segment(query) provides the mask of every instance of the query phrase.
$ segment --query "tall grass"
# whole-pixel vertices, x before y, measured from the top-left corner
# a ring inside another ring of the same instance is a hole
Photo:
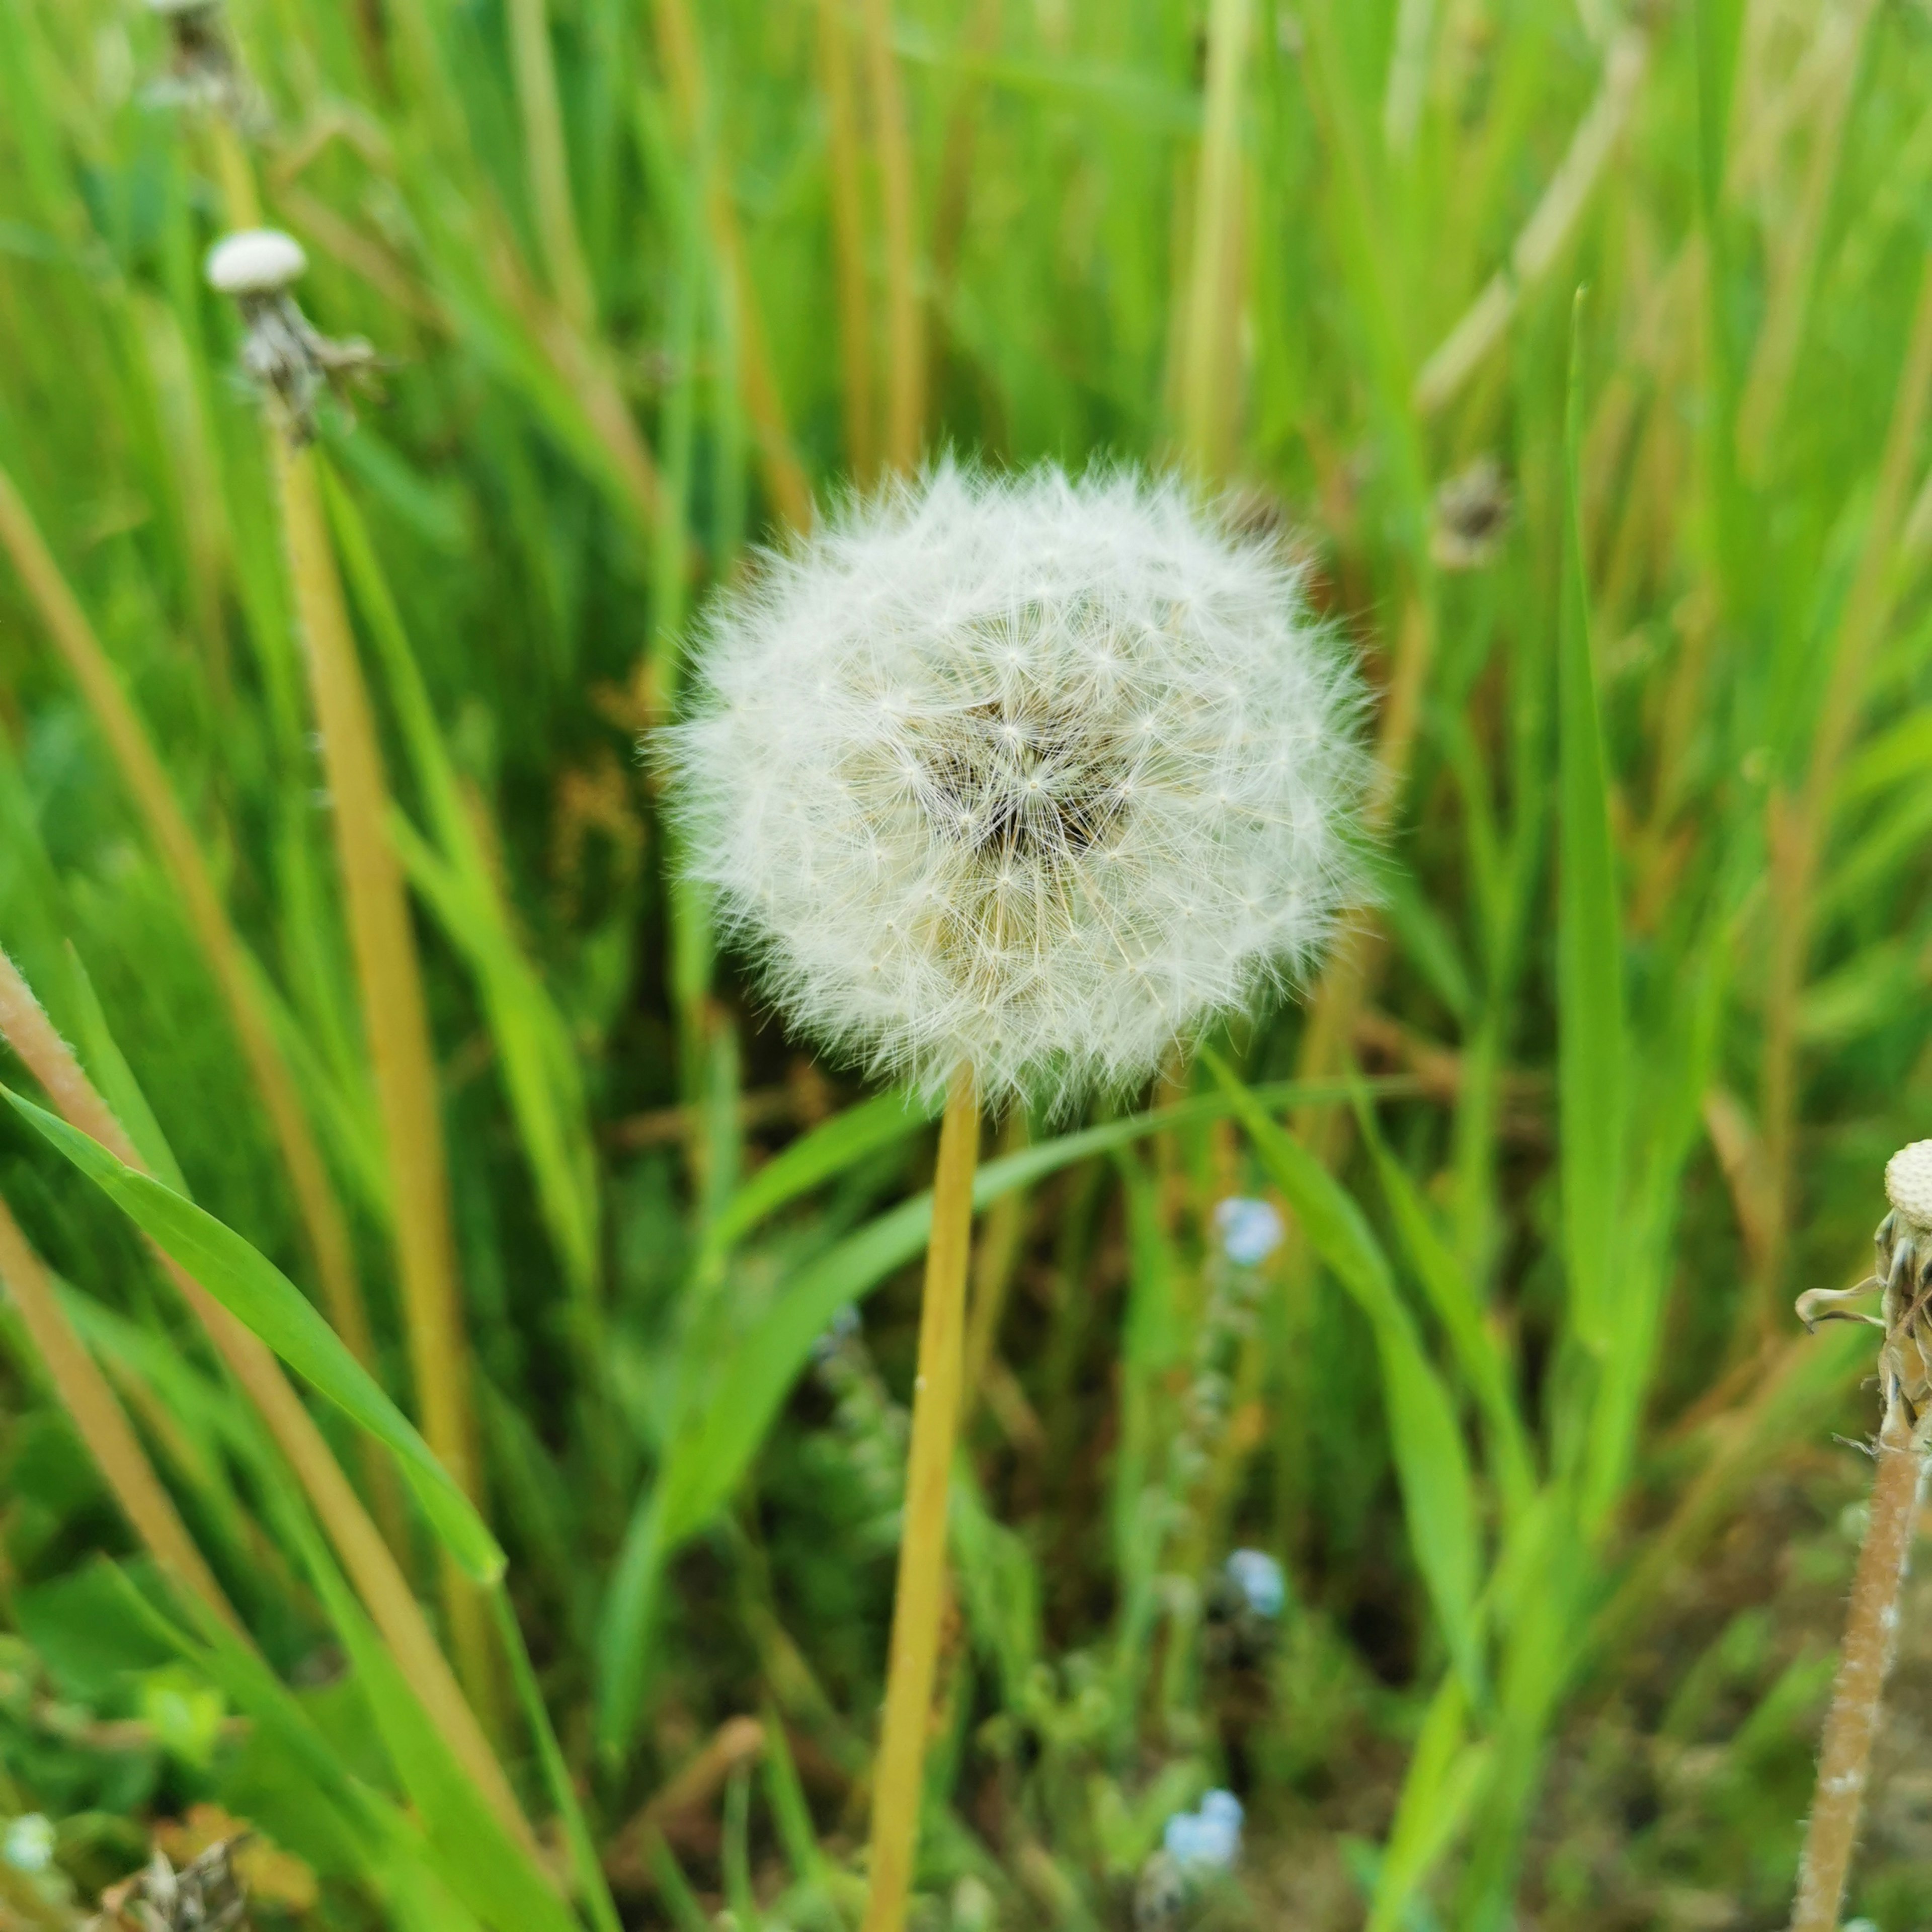
[[[678,868],[637,736],[676,711],[692,610],[830,494],[937,451],[1186,466],[1294,546],[1375,688],[1378,889],[1306,998],[1209,1046],[1118,1118],[1011,1124],[987,1155],[916,1886],[937,1924],[1124,1924],[1169,1817],[1227,1786],[1249,1815],[1241,1871],[1182,1910],[1319,1926],[1600,1925],[1783,1920],[1852,1544],[1870,1352],[1857,1333],[1802,1334],[1791,1298],[1860,1276],[1888,1152],[1925,1132],[1932,525],[1932,28],[1921,8],[1747,0],[1041,0],[1022,4],[232,0],[234,41],[267,109],[240,144],[161,94],[163,26],[116,0],[0,0],[0,942],[66,1039],[1,1059],[0,1181],[0,1813],[56,1821],[52,1866],[0,1865],[0,1915],[69,1925],[170,1821],[212,1804],[320,1877],[320,1904],[259,1907],[318,1928],[857,1924],[934,1132],[922,1114],[810,1060],[748,998]],[[319,327],[379,346],[385,394],[325,415],[289,533],[236,333],[199,269],[250,172],[315,265],[299,294]],[[1855,1909],[1903,1924],[1928,1881],[1880,1758]],[[1289,1212],[1252,1301],[1228,1289],[1213,1208],[1261,1192]],[[1237,1544],[1285,1564],[1280,1615],[1243,1610],[1220,1567]],[[369,727],[355,771],[309,680],[317,643]],[[473,1515],[406,1417],[455,1466],[476,1443]]]

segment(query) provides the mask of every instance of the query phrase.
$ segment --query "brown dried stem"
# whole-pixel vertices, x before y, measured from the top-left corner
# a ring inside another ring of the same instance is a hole
[[[52,1280],[7,1206],[0,1199],[0,1280],[14,1303],[58,1396],[130,1524],[172,1580],[204,1604],[236,1634],[246,1636],[239,1619],[187,1530],[100,1369],[87,1351],[56,1297]]]
[[[481,1467],[470,1382],[470,1359],[459,1294],[438,1084],[418,956],[400,865],[388,838],[390,801],[372,714],[329,543],[312,451],[297,448],[272,424],[269,432],[298,614],[333,808],[333,826],[384,1144],[412,1376],[428,1444],[472,1500],[482,1496]],[[442,1557],[442,1592],[459,1668],[468,1692],[489,1723],[497,1714],[497,1686],[490,1616],[482,1594],[446,1551]]]
[[[1834,1932],[1857,1835],[1873,1745],[1880,1720],[1883,1688],[1895,1651],[1900,1600],[1927,1466],[1924,1448],[1910,1424],[1902,1400],[1894,1396],[1880,1433],[1868,1524],[1856,1572],[1840,1659],[1822,1741],[1814,1804],[1808,1828],[1790,1932]]]

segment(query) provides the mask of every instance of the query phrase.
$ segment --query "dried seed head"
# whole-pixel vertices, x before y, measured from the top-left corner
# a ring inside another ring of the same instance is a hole
[[[86,1932],[238,1932],[247,1917],[246,1892],[234,1869],[232,1855],[243,1840],[231,1839],[216,1843],[178,1870],[159,1849],[142,1872],[103,1897],[101,1913],[84,1929]]]
[[[1898,1214],[1922,1233],[1932,1233],[1932,1140],[1922,1140],[1910,1144],[1895,1154],[1887,1163],[1885,1179],[1888,1200]]]
[[[237,61],[230,44],[222,0],[145,0],[148,11],[165,25],[170,38],[169,74],[148,91],[150,98],[164,104],[220,111],[244,130],[258,128],[266,121],[264,104]]]
[[[761,955],[772,994],[806,1028],[884,1073],[937,1087],[962,1059],[972,1062],[988,1099],[1132,1085],[1151,1072],[1174,1039],[1304,971],[1319,952],[1355,876],[1350,830],[1363,769],[1353,730],[1357,689],[1326,636],[1306,620],[1298,574],[1273,543],[1241,536],[1180,484],[1108,472],[1073,481],[1055,467],[997,479],[950,464],[842,512],[713,605],[697,646],[704,697],[695,719],[666,736],[688,865],[716,890],[724,919]]]
[[[1500,464],[1493,455],[1484,454],[1442,484],[1436,495],[1430,537],[1430,556],[1438,567],[1448,571],[1473,571],[1495,561],[1508,528],[1512,508],[1512,494]]]
[[[338,343],[322,335],[308,321],[288,290],[307,270],[307,257],[298,242],[280,231],[266,229],[236,232],[216,244],[206,258],[206,274],[212,287],[236,299],[246,328],[240,358],[244,373],[278,404],[286,433],[298,446],[313,439],[316,408],[324,391],[374,368],[377,358],[368,344],[357,339]]]

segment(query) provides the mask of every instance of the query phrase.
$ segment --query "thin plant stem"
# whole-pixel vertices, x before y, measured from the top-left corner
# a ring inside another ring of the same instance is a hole
[[[1456,397],[1509,328],[1522,294],[1539,283],[1558,261],[1613,154],[1633,106],[1648,63],[1649,40],[1642,28],[1633,27],[1621,32],[1606,54],[1602,86],[1538,203],[1513,244],[1505,266],[1495,274],[1424,364],[1415,380],[1412,401],[1417,416],[1426,418],[1438,413]]]
[[[252,980],[246,948],[228,917],[205,855],[153,744],[93,628],[10,478],[0,468],[0,538],[88,706],[167,871],[220,991],[287,1169],[331,1321],[361,1364],[375,1372],[373,1336],[345,1214],[302,1102],[296,1082]],[[389,1458],[374,1443],[365,1445],[364,1478],[387,1540],[400,1556],[410,1547],[400,1487]]]
[[[1895,1651],[1900,1600],[1924,1484],[1927,1458],[1896,1398],[1881,1429],[1868,1523],[1853,1582],[1842,1651],[1822,1736],[1814,1798],[1802,1860],[1790,1932],[1835,1932],[1868,1780],[1870,1755],[1880,1719],[1882,1692]]]
[[[975,178],[976,149],[985,123],[983,65],[995,60],[1001,44],[1005,0],[977,0],[962,40],[962,65],[941,142],[931,225],[928,314],[934,338],[928,352],[934,363],[943,363],[949,356],[954,300]]]
[[[890,0],[865,0],[864,20],[874,136],[880,176],[886,281],[886,393],[884,456],[888,467],[908,474],[918,462],[923,438],[926,381],[923,328],[917,284],[914,160],[899,64],[892,46]]]
[[[860,173],[860,152],[848,28],[841,0],[818,0],[818,34],[821,78],[827,117],[827,154],[836,300],[838,307],[847,458],[852,475],[863,486],[876,475],[878,458],[874,354],[866,260],[865,223]]]
[[[1027,1190],[1016,1190],[1002,1196],[988,1212],[973,1270],[968,1334],[964,1420],[969,1422],[984,1387],[997,1348],[1001,1324],[1020,1259],[1030,1201]],[[999,1136],[998,1153],[1006,1156],[1022,1152],[1030,1142],[1030,1121],[1024,1106],[1016,1103],[1011,1108]]]
[[[1244,250],[1240,137],[1246,51],[1252,25],[1250,0],[1214,0],[1209,17],[1205,123],[1196,196],[1192,268],[1187,294],[1180,394],[1182,439],[1189,460],[1201,475],[1213,478],[1224,472],[1230,455],[1238,384]]]
[[[1932,256],[1928,256],[1856,574],[1832,646],[1829,675],[1813,736],[1809,764],[1798,797],[1774,790],[1768,806],[1772,904],[1760,1097],[1769,1208],[1762,1277],[1754,1313],[1760,1338],[1774,1336],[1784,1319],[1783,1283],[1796,1156],[1798,1006],[1814,937],[1815,889],[1828,833],[1833,794],[1862,712],[1866,676],[1898,593],[1898,554],[1918,443],[1932,402]]]
[[[946,1590],[945,1564],[949,1492],[964,1365],[965,1298],[980,1128],[976,1083],[970,1065],[954,1074],[943,1120],[933,1190],[933,1217],[925,1274],[906,1490],[884,1710],[873,1780],[869,1895],[862,1932],[902,1932],[915,1862],[923,1785],[922,1774]]]
[[[1856,86],[1865,33],[1877,9],[1876,0],[1852,0],[1852,5],[1834,11],[1820,34],[1821,42],[1828,41],[1827,76],[1803,186],[1792,219],[1780,224],[1766,313],[1739,405],[1736,434],[1740,464],[1749,479],[1762,483],[1772,461],[1785,401],[1803,343],[1826,228]]]
[[[469,1352],[459,1297],[440,1098],[420,965],[400,865],[387,833],[390,802],[371,712],[330,544],[312,451],[298,447],[272,422],[269,434],[298,615],[332,800],[334,836],[385,1144],[406,1339],[425,1441],[472,1501],[481,1497],[482,1485]],[[447,1551],[441,1555],[442,1594],[459,1671],[471,1699],[494,1732],[500,1710],[490,1612],[480,1593]]]
[[[53,1388],[130,1526],[170,1580],[202,1602],[238,1636],[247,1636],[240,1620],[185,1527],[100,1368],[86,1348],[57,1298],[51,1279],[6,1204],[0,1198],[0,1277],[46,1367]]]
[[[453,1754],[504,1824],[527,1846],[536,1840],[506,1778],[391,1551],[340,1469],[328,1444],[268,1347],[173,1259],[152,1244],[156,1257],[203,1328],[292,1468],[395,1660]],[[0,950],[0,1034],[27,1067],[62,1117],[137,1172],[149,1171],[124,1127],[88,1077],[4,952]]]
[[[523,127],[525,167],[538,242],[552,291],[574,328],[588,332],[596,325],[596,300],[573,202],[553,53],[547,0],[512,0],[508,11],[512,68]]]
[[[812,489],[794,446],[748,269],[728,178],[714,155],[710,98],[700,44],[686,0],[656,0],[655,16],[660,59],[665,72],[680,133],[701,182],[706,218],[735,315],[740,388],[757,443],[766,490],[780,519],[795,530],[805,530],[812,522]]]

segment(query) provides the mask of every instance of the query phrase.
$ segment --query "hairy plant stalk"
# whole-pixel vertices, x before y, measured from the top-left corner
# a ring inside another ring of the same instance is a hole
[[[878,456],[871,313],[867,281],[859,136],[848,31],[841,0],[819,0],[818,23],[820,71],[827,116],[827,154],[848,464],[861,486],[869,484],[877,473]]]
[[[1899,1602],[1924,1485],[1927,1456],[1897,1400],[1889,1407],[1880,1438],[1868,1527],[1856,1571],[1840,1659],[1822,1740],[1814,1804],[1808,1828],[1790,1932],[1834,1932],[1856,1839],[1869,1769],[1870,1755],[1880,1720],[1883,1688],[1893,1660],[1900,1616]]]
[[[374,1341],[346,1216],[312,1130],[292,1070],[262,1008],[244,944],[230,922],[202,850],[154,746],[105,651],[10,477],[0,468],[0,538],[88,706],[170,876],[218,986],[287,1169],[331,1322],[362,1366],[374,1370]],[[386,1538],[400,1556],[410,1546],[400,1486],[390,1460],[373,1442],[364,1445],[364,1478]]]
[[[908,474],[918,464],[923,438],[926,389],[925,347],[917,273],[914,160],[900,68],[892,43],[891,0],[866,0],[864,18],[874,136],[880,175],[886,278],[886,402],[884,453],[888,466]]]
[[[1209,16],[1205,124],[1196,194],[1192,271],[1188,292],[1180,388],[1181,439],[1190,460],[1200,475],[1213,478],[1223,472],[1231,455],[1239,386],[1244,256],[1241,128],[1247,44],[1251,33],[1251,0],[1214,0]]]
[[[328,540],[314,457],[271,424],[269,434],[298,613],[332,803],[334,835],[386,1150],[407,1343],[425,1440],[469,1496],[479,1500],[482,1486],[467,1342],[459,1297],[440,1100],[421,970],[400,868],[388,836],[390,802],[370,709]],[[500,1706],[490,1615],[483,1595],[446,1551],[441,1556],[442,1592],[459,1670],[470,1697],[494,1732]]]
[[[1898,555],[1918,445],[1932,403],[1932,255],[1927,258],[1857,568],[1832,645],[1829,675],[1814,728],[1809,763],[1797,797],[1774,790],[1769,801],[1772,900],[1760,1097],[1769,1207],[1762,1280],[1755,1318],[1761,1336],[1772,1336],[1784,1318],[1782,1280],[1789,1233],[1796,1150],[1798,1066],[1798,1012],[1814,938],[1816,886],[1828,834],[1833,794],[1862,712],[1866,676],[1898,594]]]
[[[300,1481],[386,1643],[454,1756],[501,1820],[526,1845],[536,1842],[506,1778],[440,1650],[406,1580],[313,1420],[268,1347],[158,1246],[152,1250],[258,1412]],[[62,1117],[133,1168],[148,1171],[123,1126],[94,1087],[6,954],[0,950],[0,1034],[27,1067]]]
[[[943,1120],[933,1191],[933,1220],[925,1274],[907,1484],[884,1718],[873,1776],[869,1896],[862,1932],[902,1932],[915,1864],[926,1750],[946,1591],[945,1564],[950,1482],[962,1388],[965,1334],[965,1297],[980,1127],[976,1084],[970,1066],[954,1074]]]
[[[186,1528],[110,1384],[59,1304],[51,1279],[3,1200],[0,1198],[0,1282],[10,1296],[59,1399],[127,1519],[166,1574],[239,1636],[247,1636],[242,1623]]]

